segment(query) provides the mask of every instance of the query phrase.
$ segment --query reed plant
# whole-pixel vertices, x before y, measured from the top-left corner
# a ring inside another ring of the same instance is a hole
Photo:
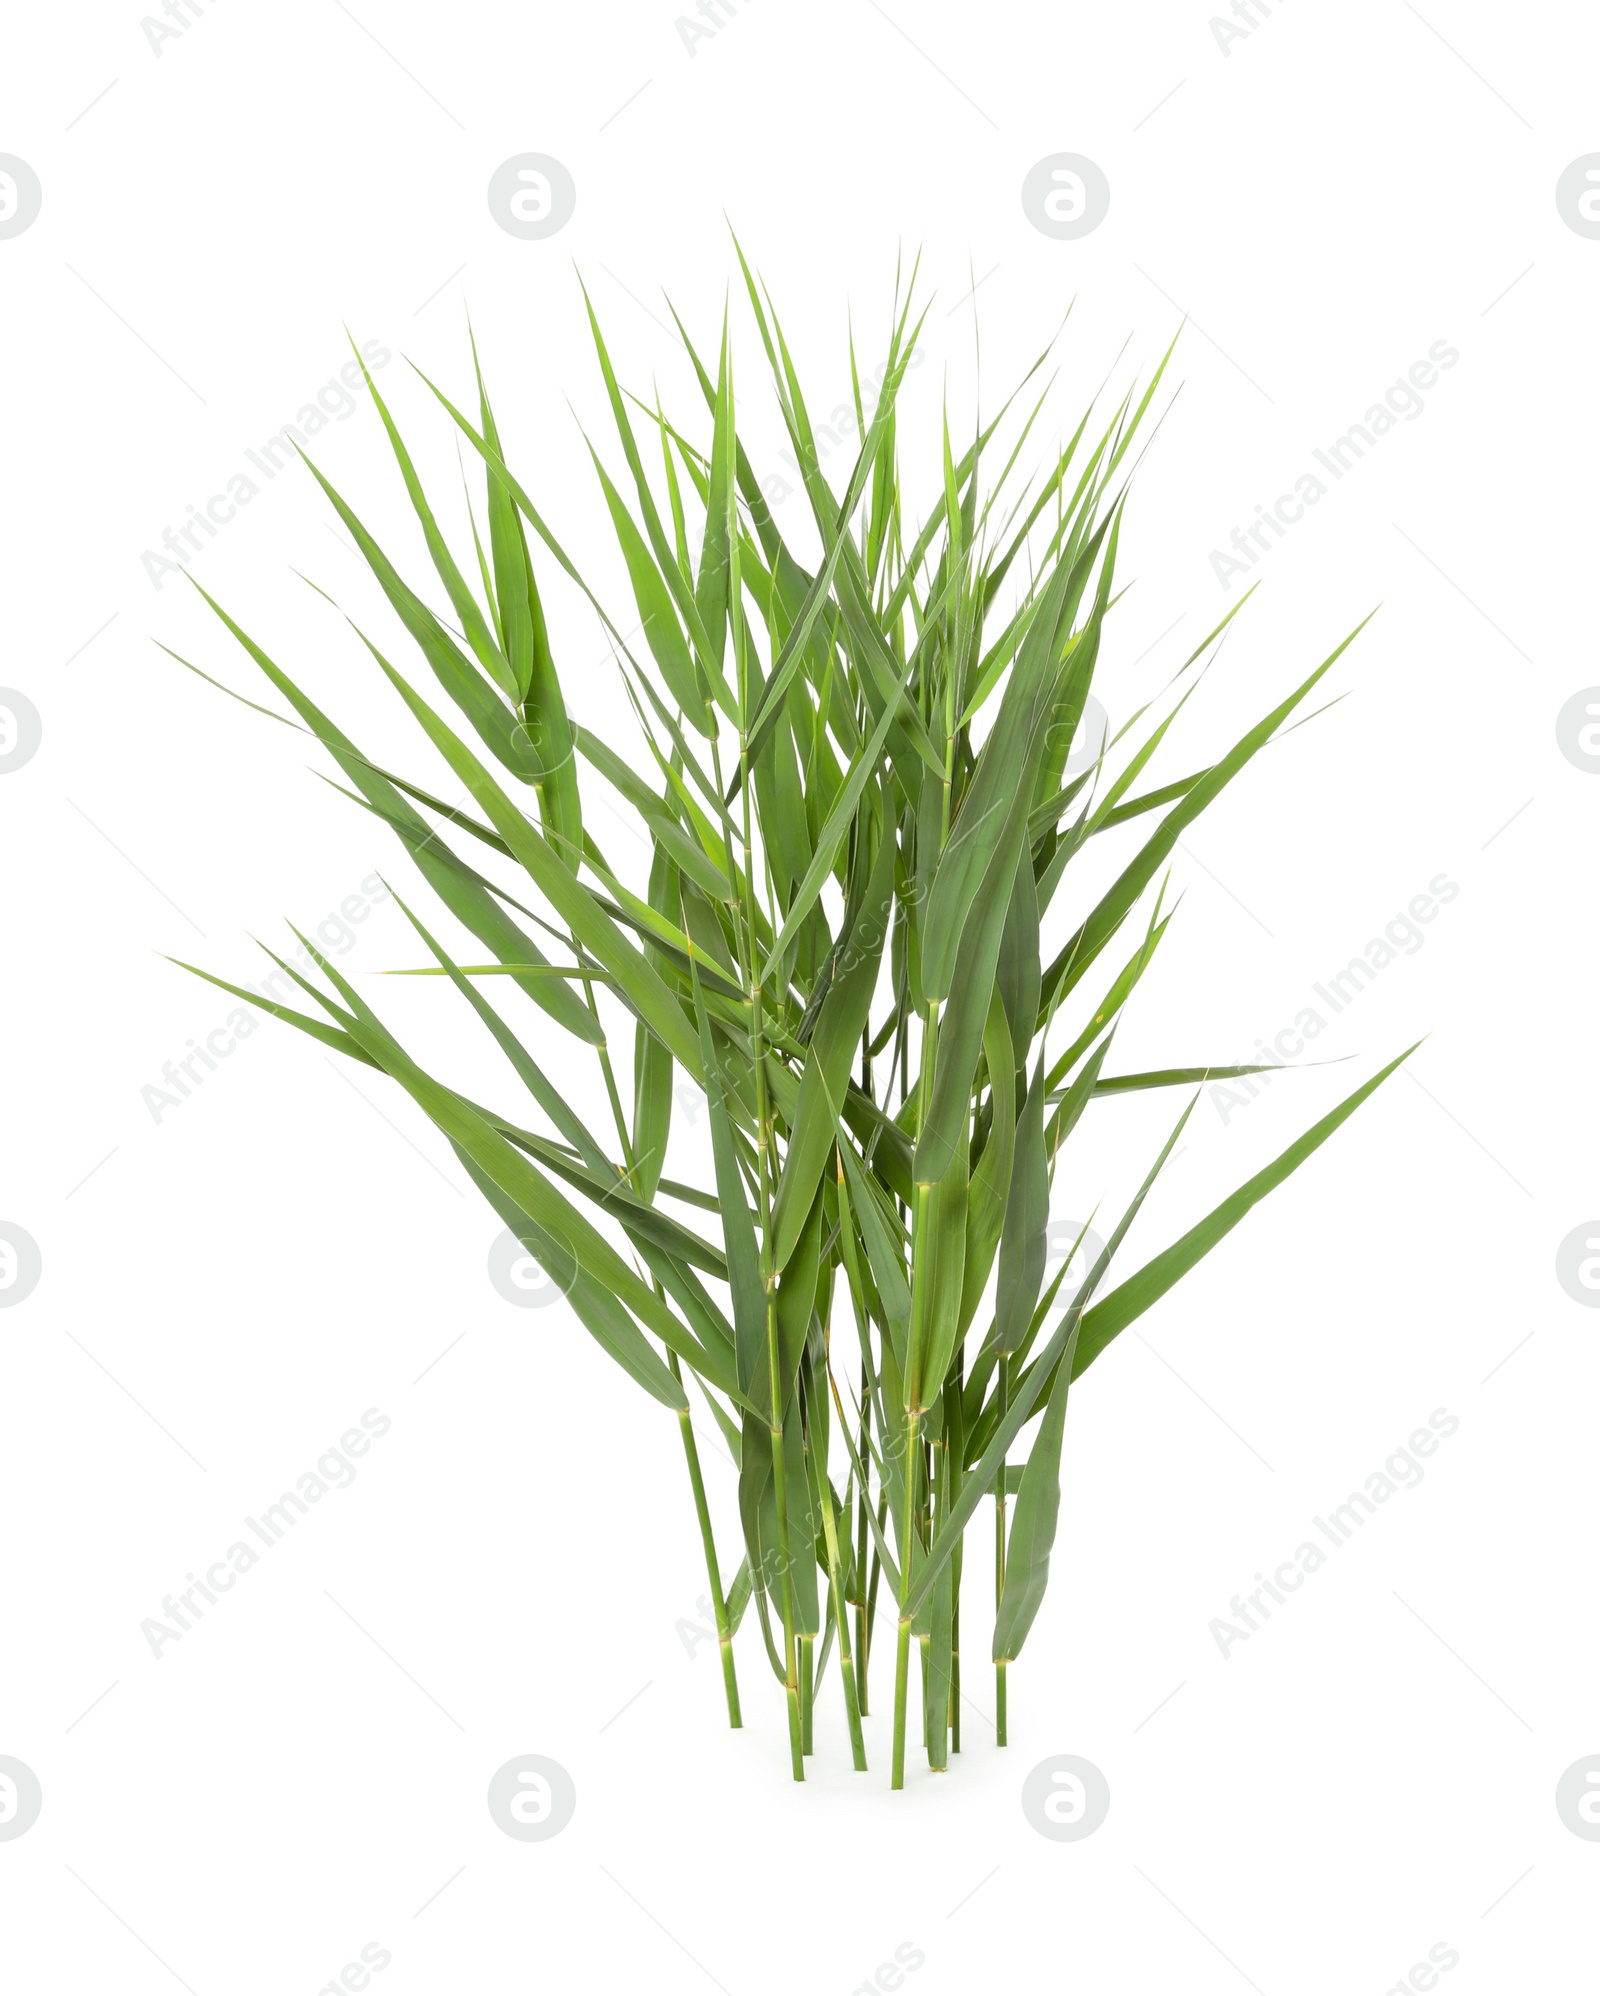
[[[810,515],[799,553],[780,527],[740,437],[728,327],[704,350],[678,325],[704,405],[679,422],[621,386],[591,306],[589,320],[621,468],[592,457],[633,606],[608,611],[510,465],[476,358],[468,409],[426,383],[482,477],[454,553],[384,399],[367,381],[435,573],[414,588],[315,464],[308,465],[434,681],[431,697],[363,630],[358,639],[449,775],[430,788],[377,763],[208,595],[212,609],[341,773],[347,794],[390,829],[473,953],[403,901],[431,974],[452,986],[463,1032],[489,1034],[505,1059],[507,1100],[485,1105],[419,1064],[340,969],[300,936],[323,984],[277,959],[310,1003],[304,1010],[210,979],[397,1085],[438,1128],[495,1214],[564,1290],[574,1320],[678,1425],[719,1640],[729,1723],[741,1724],[734,1634],[750,1620],[787,1705],[790,1769],[801,1780],[830,1655],[857,1770],[874,1660],[892,1685],[891,1785],[903,1786],[909,1736],[938,1770],[961,1745],[963,1631],[974,1628],[966,1527],[991,1507],[995,1733],[1006,1740],[1007,1678],[1039,1611],[1056,1542],[1067,1395],[1089,1366],[1340,1126],[1399,1063],[1387,1064],[1168,1247],[1109,1287],[1107,1277],[1207,1078],[1255,1074],[1257,1065],[1118,1071],[1111,1048],[1171,924],[1164,869],[1179,838],[1261,751],[1299,721],[1349,637],[1220,757],[1172,777],[1148,776],[1228,618],[1195,650],[1163,695],[1073,755],[1107,666],[1131,454],[1169,360],[1021,475],[1049,393],[1043,354],[997,414],[929,453],[926,515],[916,517],[899,462],[897,400],[922,322],[900,281],[874,393],[849,351],[858,450],[843,484],[830,481],[776,310],[740,255],[742,278]],[[1052,1184],[1092,1102],[1159,1089],[1188,1102],[1079,1283],[1045,1279]],[[544,609],[552,589],[579,591],[608,635],[636,739],[601,738],[570,715]],[[739,1557],[718,1548],[691,1412],[703,1402],[738,1466]],[[665,1176],[679,1072],[705,1093],[712,1163],[700,1184]],[[599,784],[650,850],[648,873],[613,863],[592,807]],[[592,1129],[556,1078],[593,1060],[611,1125]],[[1081,860],[1123,846],[1111,884],[1084,892]]]

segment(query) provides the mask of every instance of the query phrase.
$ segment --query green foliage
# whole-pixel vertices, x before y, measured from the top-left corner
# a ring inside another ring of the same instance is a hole
[[[273,1015],[392,1079],[442,1131],[485,1200],[567,1292],[576,1322],[681,1424],[722,1648],[731,1722],[739,1724],[731,1638],[750,1599],[788,1703],[793,1773],[810,1749],[812,1697],[835,1640],[856,1767],[880,1581],[898,1610],[893,1780],[903,1780],[911,1635],[919,1639],[929,1764],[958,1742],[960,1546],[973,1511],[992,1498],[1001,1534],[994,1655],[1003,1672],[1035,1621],[1057,1534],[1068,1388],[1092,1361],[1321,1144],[1397,1064],[1386,1067],[1176,1242],[1096,1301],[1112,1260],[1178,1136],[1176,1129],[1069,1304],[1045,1280],[1050,1187],[1091,1101],[1255,1069],[1187,1066],[1107,1075],[1111,1040],[1169,925],[1158,890],[1177,838],[1295,718],[1343,645],[1218,760],[1162,785],[1138,788],[1193,684],[1155,721],[1141,708],[1085,770],[1068,753],[1107,659],[1129,451],[1168,362],[1097,425],[1091,405],[1028,499],[1012,486],[1042,401],[1011,403],[958,454],[945,427],[932,508],[912,534],[895,405],[921,326],[898,291],[875,403],[856,402],[860,448],[842,491],[825,479],[797,373],[768,296],[741,266],[821,553],[808,568],[781,533],[739,437],[727,323],[710,370],[684,335],[706,412],[681,430],[621,388],[591,308],[590,323],[625,472],[615,480],[590,447],[644,644],[632,650],[508,467],[473,349],[476,420],[432,390],[481,465],[486,533],[458,566],[388,407],[371,391],[450,612],[429,608],[319,471],[316,475],[438,688],[429,699],[366,638],[370,658],[453,776],[458,806],[379,768],[217,604],[211,606],[456,919],[496,960],[462,964],[406,909],[468,1032],[487,1029],[532,1101],[509,1112],[475,1103],[417,1064],[338,971],[318,957],[329,992],[296,978],[324,1016],[264,1002]],[[604,742],[568,719],[541,592],[578,587],[611,633],[639,744]],[[743,1561],[725,1593],[690,1422],[691,1391],[707,1400],[737,1459]],[[705,1092],[714,1182],[690,1188],[665,1176],[678,1068]],[[620,880],[595,842],[584,792],[603,782],[652,853],[647,879]],[[1075,860],[1100,836],[1131,842],[1111,885],[1069,917]],[[550,1076],[597,1059],[615,1127],[598,1137]],[[1117,939],[1133,950],[1091,1014],[1072,994]],[[619,1088],[607,1044],[632,1045],[632,1076]],[[1019,432],[991,482],[992,447],[1003,422]],[[1006,1458],[1038,1420],[1025,1465]],[[498,878],[458,856],[462,836]]]

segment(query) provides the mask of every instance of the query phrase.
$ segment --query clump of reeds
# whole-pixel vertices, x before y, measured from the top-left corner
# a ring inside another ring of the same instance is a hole
[[[1106,1273],[1193,1106],[1193,1097],[1076,1291],[1044,1281],[1052,1179],[1091,1099],[1258,1071],[1254,1066],[1106,1071],[1119,1020],[1166,934],[1162,869],[1182,833],[1303,707],[1343,644],[1217,761],[1155,784],[1144,778],[1188,691],[1157,718],[1143,708],[1069,773],[1069,753],[1104,665],[1129,451],[1166,365],[1098,425],[1089,412],[1027,490],[1011,494],[1042,395],[953,442],[946,422],[928,515],[914,526],[897,454],[896,401],[920,325],[898,292],[879,388],[866,402],[851,349],[859,450],[842,489],[825,478],[801,387],[770,301],[745,268],[746,285],[821,552],[803,563],[781,533],[739,438],[727,325],[705,361],[683,333],[705,408],[680,426],[620,388],[597,323],[593,335],[625,472],[595,466],[643,630],[641,647],[601,607],[508,463],[479,373],[472,416],[432,389],[485,472],[466,561],[453,557],[385,403],[371,388],[449,610],[412,591],[342,497],[311,467],[451,707],[454,723],[362,632],[370,656],[450,772],[460,805],[375,764],[217,604],[211,605],[490,963],[463,963],[406,907],[468,1030],[492,1034],[522,1091],[509,1106],[483,1106],[415,1063],[349,981],[307,941],[333,995],[292,970],[320,1017],[212,980],[394,1080],[442,1130],[487,1202],[566,1291],[574,1316],[632,1379],[678,1418],[718,1631],[730,1723],[741,1723],[732,1638],[750,1604],[787,1703],[792,1774],[802,1779],[818,1685],[833,1647],[855,1767],[866,1766],[861,1719],[884,1614],[893,1672],[892,1785],[902,1785],[915,1676],[930,1767],[959,1747],[964,1530],[982,1503],[993,1503],[996,1732],[1005,1740],[1007,1665],[1020,1654],[1046,1586],[1057,1525],[1064,1418],[1072,1381],[1340,1125],[1398,1063],[1385,1067],[1163,1252],[1107,1291]],[[571,721],[542,606],[551,586],[582,590],[611,634],[638,744],[619,748]],[[708,1403],[736,1461],[743,1556],[725,1581],[690,1419],[690,1388]],[[691,1187],[663,1176],[679,1068],[707,1097],[715,1181]],[[649,842],[649,877],[624,880],[600,847],[584,796],[598,780]],[[552,1078],[575,1055],[598,1062],[613,1128],[593,1131]],[[1074,863],[1094,841],[1132,842],[1111,886],[1073,907]],[[631,1073],[614,1071],[617,1024],[632,1026]],[[1013,436],[998,475],[985,483],[1003,421]],[[490,982],[527,1007],[509,1024]]]

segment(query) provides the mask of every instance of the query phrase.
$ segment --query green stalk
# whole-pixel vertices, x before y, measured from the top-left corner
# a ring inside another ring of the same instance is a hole
[[[921,1403],[920,1355],[915,1348],[909,1350],[906,1386],[907,1411],[904,1522],[901,1549],[901,1611],[897,1637],[897,1660],[891,1786],[903,1789],[911,1627],[908,1605],[913,1572],[917,1525],[915,1508],[917,1455],[923,1409]],[[912,1325],[917,1324],[916,1287],[919,1278],[926,1280],[929,1185],[919,1181],[913,1188],[912,1249]],[[925,1126],[932,1084],[938,1022],[938,1002],[930,1000],[924,1024],[918,1091],[917,1132]],[[953,686],[947,678],[945,697],[947,720],[945,765],[941,806],[941,852],[948,837],[953,766]]]
[[[747,732],[740,726],[740,755],[745,911],[748,935],[752,1054],[757,1094],[757,1152],[761,1239],[761,1272],[766,1298],[767,1346],[771,1397],[770,1426],[775,1504],[781,1572],[780,1596],[784,1638],[785,1689],[789,1718],[792,1775],[796,1781],[804,1781],[804,1740],[795,1634],[783,1434],[780,1343],[776,1302],[777,1276],[772,1257],[771,1129],[765,1066],[763,992],[760,976],[751,819],[751,780]],[[747,671],[742,618],[733,618],[742,716],[749,714]],[[738,572],[735,551],[730,587],[737,592]]]
[[[959,1547],[952,1559],[952,1586],[957,1590],[952,1609],[952,1640],[949,1726],[952,1752],[961,1752],[960,1704],[959,1591],[961,1557]]]
[[[843,1594],[841,1559],[837,1528],[829,1492],[824,1487],[816,1492],[821,1511],[829,1567],[830,1597],[834,1606],[835,1624],[840,1650],[841,1677],[855,1771],[865,1771],[867,1766],[862,1729],[857,1677],[854,1669],[850,1645],[848,1607]],[[813,1484],[826,1480],[826,1469],[813,1467]]]
[[[719,1647],[730,1729],[742,1728],[742,1718],[732,1646],[732,1638],[697,1444],[693,1432],[692,1417],[685,1391],[685,1406],[679,1411],[679,1422],[703,1549]],[[635,1163],[630,1136],[606,1045],[602,1044],[596,1049],[603,1072],[627,1175],[631,1180]],[[585,978],[583,986],[591,1015],[600,1023],[592,982]],[[683,1377],[677,1353],[667,1349],[667,1361],[674,1378],[683,1386]],[[659,1280],[651,1284],[657,1296],[665,1297]]]
[[[867,1587],[870,1491],[867,1486],[866,1470],[870,1460],[870,1383],[866,1364],[863,1359],[861,1378],[861,1431],[857,1452],[864,1471],[857,1490],[856,1579],[858,1598],[856,1605],[857,1642],[855,1659],[857,1704],[862,1715],[868,1711],[869,1604]],[[877,1569],[877,1554],[872,1553],[872,1572],[875,1580]]]
[[[907,1415],[906,1461],[904,1514],[906,1527],[901,1550],[902,1581],[900,1617],[897,1630],[896,1673],[893,1731],[891,1787],[896,1790],[904,1788],[905,1744],[912,1621],[906,1610],[911,1574],[911,1535],[914,1529],[914,1509],[916,1437],[921,1411],[914,1411]]]
[[[997,1615],[1004,1590],[1006,1550],[1006,1464],[1002,1454],[997,1477],[995,1495],[995,1594]],[[999,1746],[1007,1745],[1006,1661],[996,1661],[996,1739]],[[1009,1376],[1007,1356],[1001,1353],[999,1360],[997,1390],[999,1415],[1003,1421],[1009,1405]]]
[[[798,1635],[798,1661],[803,1755],[810,1756],[814,1751],[815,1633],[805,1632]],[[801,1460],[807,1487],[815,1507],[816,1464],[813,1459],[810,1438],[809,1391],[802,1393],[797,1381],[794,1412],[801,1425]]]
[[[917,1528],[916,1507],[916,1470],[923,1409],[920,1404],[919,1355],[914,1348],[908,1353],[907,1416],[905,1447],[904,1526],[901,1543],[901,1610],[897,1634],[896,1690],[893,1735],[891,1786],[896,1790],[904,1787],[905,1743],[909,1670],[909,1649],[912,1625],[908,1607],[913,1571]],[[919,1182],[914,1188],[912,1256],[913,1296],[918,1275],[926,1266],[926,1237],[930,1187]],[[937,1030],[937,1006],[930,1002],[924,1028],[922,1070],[919,1080],[919,1129],[926,1115]]]
[[[922,1652],[924,1698],[924,1741],[929,1766],[932,1771],[944,1771],[947,1765],[948,1709],[948,1685],[942,1691],[933,1669],[936,1652],[932,1640],[941,1616],[940,1597],[947,1583],[943,1578],[935,1588],[929,1604],[930,1633],[918,1636]],[[947,1509],[944,1437],[942,1433],[931,1446],[928,1479],[928,1513],[926,1534],[929,1545],[934,1539],[937,1520],[941,1524]]]
[[[909,1669],[909,1656],[912,1622],[908,1607],[913,1568],[913,1553],[917,1531],[916,1504],[916,1472],[922,1408],[914,1405],[907,1412],[905,1448],[904,1525],[901,1543],[901,1577],[900,1614],[897,1632],[896,1686],[893,1728],[891,1788],[899,1789],[904,1787],[905,1746]],[[920,1242],[926,1202],[926,1189],[916,1187],[917,1238]],[[914,1384],[909,1397],[916,1398]]]
[[[630,1180],[634,1167],[634,1161],[626,1133],[626,1120],[607,1046],[603,1043],[596,1049],[602,1070],[615,1123],[623,1142]],[[592,986],[586,980],[585,989],[589,996],[591,1010],[594,1005]]]
[[[872,1556],[872,1567],[867,1597],[867,1615],[866,1619],[867,1641],[869,1653],[874,1638],[877,1600],[882,1573],[881,1558],[875,1547]],[[879,1493],[876,1514],[878,1532],[886,1531],[889,1520],[889,1491],[884,1486]]]
[[[813,1753],[814,1677],[814,1636],[804,1633],[798,1636],[798,1686],[801,1728],[802,1754],[808,1756]]]
[[[761,986],[758,980],[753,988],[759,1135],[758,1154],[762,1230],[761,1241],[762,1273],[766,1296],[768,1363],[771,1388],[770,1436],[773,1460],[774,1493],[781,1569],[781,1607],[784,1635],[785,1687],[789,1713],[792,1770],[795,1780],[803,1780],[803,1728],[797,1662],[781,1395],[781,1357],[776,1301],[776,1277],[771,1258],[771,1212],[768,1108],[761,1026]]]
[[[780,1599],[784,1638],[785,1688],[789,1714],[792,1772],[795,1780],[803,1780],[803,1738],[795,1635],[781,1401],[781,1365],[775,1284],[770,1255],[770,1211],[766,1184],[765,1089],[762,1065],[758,1062],[758,1117],[764,1127],[760,1148],[763,1221],[762,1258],[767,1297],[767,1345],[771,1391],[770,1442],[773,1460],[774,1493],[781,1573]],[[759,1013],[760,987],[756,985],[756,1006]]]
[[[855,1575],[857,1592],[856,1611],[856,1699],[859,1715],[868,1713],[868,1653],[869,1649],[867,1589],[870,1491],[868,1487],[868,1467],[870,1463],[870,1377],[865,1357],[861,1363],[860,1428],[857,1451],[863,1472],[856,1493]],[[873,1095],[870,1016],[862,1038],[862,1089],[870,1100]],[[836,1158],[836,1166],[842,1176],[842,1162]],[[892,835],[886,825],[883,836]]]
[[[946,1403],[954,1411],[946,1417],[948,1500],[952,1506],[959,1498],[964,1475],[962,1461],[965,1451],[965,1442],[961,1395],[964,1382],[964,1355],[959,1345],[954,1360],[952,1392]],[[958,1541],[951,1559],[952,1611],[950,1710],[949,1720],[952,1752],[961,1752],[960,1629],[960,1596],[964,1544]]]
[[[732,1639],[697,1446],[693,1434],[691,1414],[687,1405],[679,1414],[680,1426],[704,1552],[721,1658],[730,1727],[736,1729],[743,1726],[732,1646]],[[674,1377],[683,1383],[678,1355],[668,1351],[668,1363]]]

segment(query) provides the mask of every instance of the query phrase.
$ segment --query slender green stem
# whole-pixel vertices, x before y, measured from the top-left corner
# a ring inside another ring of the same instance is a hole
[[[905,1749],[909,1670],[909,1649],[913,1623],[907,1609],[912,1578],[913,1552],[917,1531],[916,1510],[916,1475],[921,1409],[914,1408],[907,1413],[905,1449],[904,1529],[901,1542],[901,1610],[897,1633],[896,1684],[893,1729],[891,1788],[900,1789],[904,1787]],[[918,1204],[923,1202],[919,1191]]]
[[[595,1049],[602,1072],[624,1163],[624,1175],[631,1177],[634,1163],[631,1140],[606,1041],[602,1036]],[[586,977],[582,981],[587,1007],[598,1028],[605,1031],[598,1010],[592,979]],[[581,959],[582,954],[575,939],[568,935],[575,955]]]
[[[904,1528],[901,1539],[901,1614],[898,1632],[897,1671],[891,1786],[898,1789],[904,1786],[906,1708],[911,1624],[907,1609],[912,1581],[918,1530],[916,1505],[920,1426],[922,1420],[920,1358],[913,1338],[908,1358],[905,1392],[907,1411],[904,1498]],[[913,1187],[912,1241],[912,1327],[918,1324],[917,1284],[928,1279],[927,1239],[930,1185],[919,1181]],[[917,1126],[919,1134],[925,1123],[931,1090],[937,1028],[937,1004],[930,1001],[924,1023]]]
[[[797,1638],[798,1652],[798,1682],[801,1728],[802,1753],[808,1756],[813,1753],[814,1675],[814,1636],[804,1632]]]
[[[931,1637],[943,1638],[940,1626],[943,1610],[940,1601],[951,1581],[942,1577],[933,1596],[933,1625],[930,1639],[924,1639],[925,1665],[925,1735],[930,1768],[943,1772],[948,1766],[950,1709],[950,1681],[947,1673],[942,1679],[937,1669],[940,1654]],[[934,1472],[930,1475],[928,1541],[931,1545],[935,1532],[932,1508],[937,1498],[937,1518],[942,1525],[950,1505],[948,1433],[948,1411],[945,1424],[932,1450]]]
[[[798,1662],[803,1756],[810,1756],[814,1752],[815,1642],[818,1631],[798,1632]],[[819,1498],[817,1488],[818,1467],[812,1455],[809,1391],[801,1392],[797,1386],[793,1416],[800,1423],[802,1463],[806,1493],[811,1506],[811,1517],[815,1519]]]
[[[874,1641],[876,1611],[882,1568],[881,1559],[875,1544],[872,1556],[871,1573],[867,1596],[867,1611],[866,1624],[868,1653]],[[889,1492],[887,1487],[880,1487],[876,1515],[878,1533],[886,1532],[889,1520]]]
[[[730,1727],[736,1729],[743,1726],[732,1647],[732,1637],[715,1547],[713,1532],[690,1411],[687,1405],[679,1413],[680,1426],[702,1540],[722,1664]],[[682,1375],[677,1355],[669,1350],[668,1363],[674,1377],[682,1384]]]
[[[863,1471],[856,1490],[856,1523],[854,1569],[857,1590],[855,1667],[857,1704],[860,1715],[868,1711],[868,1667],[869,1645],[867,1592],[870,1490],[868,1484],[870,1449],[871,1380],[865,1356],[861,1362],[860,1425],[857,1452]],[[862,1090],[870,1100],[873,1096],[870,1015],[862,1036]],[[893,835],[886,825],[883,836]],[[842,1180],[842,1159],[837,1166]]]
[[[901,1538],[901,1610],[897,1633],[896,1685],[893,1730],[891,1787],[898,1790],[904,1786],[905,1749],[910,1639],[913,1625],[907,1609],[911,1580],[916,1523],[914,1509],[915,1500],[916,1430],[921,1413],[914,1411],[907,1415],[905,1463],[904,1529]]]
[[[840,1653],[840,1672],[855,1771],[865,1771],[867,1765],[861,1726],[857,1683],[850,1645],[849,1608],[844,1589],[845,1573],[825,1451],[806,1453],[814,1510],[821,1517],[835,1627]],[[825,1354],[823,1365],[840,1420],[845,1413],[831,1371],[831,1320],[833,1285],[830,1278],[824,1310],[823,1335]],[[827,1405],[821,1390],[821,1374],[813,1373],[819,1405]]]
[[[965,1435],[962,1396],[964,1384],[964,1353],[958,1345],[954,1360],[951,1391],[947,1394],[946,1441],[948,1464],[948,1501],[953,1507],[960,1498],[964,1474]],[[949,1719],[951,1751],[961,1752],[960,1605],[964,1542],[958,1539],[951,1556],[952,1609]]]
[[[1004,1591],[1006,1560],[1006,1464],[1002,1455],[995,1487],[995,1594],[997,1615]],[[996,1739],[999,1746],[1007,1745],[1006,1662],[1002,1660],[995,1663],[996,1683]],[[1004,1420],[1009,1404],[1009,1376],[1007,1354],[1001,1354],[998,1361],[998,1409],[1000,1421]]]
[[[857,1452],[863,1471],[857,1490],[857,1520],[855,1554],[855,1567],[857,1591],[856,1614],[857,1643],[855,1656],[856,1694],[859,1712],[864,1715],[868,1709],[869,1619],[868,1615],[869,1507],[871,1499],[866,1477],[870,1460],[870,1380],[864,1359],[861,1367],[860,1434]],[[871,1555],[874,1580],[877,1570],[876,1552]]]
[[[750,1007],[750,1050],[757,1096],[757,1151],[761,1273],[765,1297],[773,1481],[780,1567],[780,1600],[783,1626],[785,1681],[793,1779],[804,1780],[803,1735],[797,1662],[783,1431],[782,1374],[776,1302],[777,1274],[772,1255],[772,1127],[768,1103],[751,810],[751,777],[747,723],[751,712],[748,653],[741,603],[737,540],[730,549],[729,603],[740,717],[739,740],[744,933],[741,939],[741,971]],[[716,733],[712,735],[712,757],[719,800],[724,792]]]
[[[829,1565],[830,1593],[834,1606],[836,1632],[840,1650],[841,1677],[855,1771],[865,1771],[867,1765],[862,1730],[857,1678],[851,1653],[848,1608],[843,1592],[842,1564],[836,1523],[828,1492],[822,1489],[818,1493]],[[827,1471],[823,1469],[813,1475],[814,1484],[819,1473],[825,1481]]]
[[[732,1646],[732,1636],[692,1418],[685,1392],[685,1405],[679,1412],[680,1429],[701,1538],[718,1641],[730,1728],[742,1728],[742,1718]],[[635,1162],[628,1128],[607,1049],[603,1043],[597,1048],[627,1174],[631,1178]],[[678,1355],[668,1348],[666,1362],[682,1390],[683,1378]],[[583,981],[590,1014],[600,1023],[592,983]],[[665,1297],[659,1280],[652,1284],[657,1295]]]
[[[903,1616],[898,1625],[897,1639],[893,1750],[891,1788],[898,1790],[904,1787],[906,1711],[908,1694],[911,1621]]]
[[[631,1177],[634,1162],[627,1134],[626,1120],[607,1046],[602,1044],[597,1051],[606,1086],[615,1124],[623,1141],[625,1154],[628,1158],[628,1170]],[[591,1006],[593,1001],[591,990]]]
[[[804,1780],[804,1745],[796,1644],[783,1435],[782,1371],[776,1297],[777,1275],[772,1256],[771,1203],[771,1131],[765,1063],[764,1031],[755,896],[748,741],[741,729],[740,752],[745,904],[750,968],[751,1048],[757,1099],[757,1151],[761,1238],[761,1270],[766,1300],[767,1349],[771,1403],[770,1433],[781,1580],[780,1593],[784,1638],[785,1689],[789,1715],[792,1773],[795,1780]],[[739,645],[741,702],[745,700],[743,645]]]
[[[950,1729],[951,1750],[957,1753],[961,1752],[961,1712],[959,1622],[959,1596],[952,1607],[952,1636],[949,1725]],[[958,1573],[953,1573],[953,1577],[959,1585]],[[960,1559],[957,1552],[953,1565]]]
[[[771,1243],[767,1108],[764,1060],[758,1051],[756,1069],[760,1137],[758,1145],[762,1230],[762,1272],[766,1295],[767,1347],[771,1401],[770,1433],[781,1578],[780,1596],[784,1636],[785,1688],[789,1710],[792,1770],[795,1780],[804,1780],[802,1719],[798,1676],[783,1428],[781,1344],[777,1317],[776,1273],[772,1266]],[[754,1017],[760,1018],[761,988],[759,982],[754,987]]]
[[[770,1265],[770,1214],[766,1183],[765,1132],[766,1104],[762,1066],[757,1062],[759,1118],[762,1123],[761,1168],[763,1236],[762,1247],[763,1275],[766,1288],[767,1348],[771,1398],[770,1437],[781,1579],[780,1596],[784,1638],[785,1688],[789,1712],[792,1772],[795,1780],[804,1780],[802,1719],[798,1677],[782,1409],[780,1341],[776,1305],[776,1277]],[[756,988],[756,1006],[759,1013],[759,984]]]
[[[917,1477],[924,1383],[937,1392],[941,1382],[923,1382],[920,1373],[921,1353],[913,1347],[908,1356],[906,1387],[907,1408],[907,1449],[905,1479],[905,1523],[901,1551],[901,1601],[893,1753],[892,1787],[903,1788],[911,1623],[907,1608],[918,1542]],[[912,1241],[912,1325],[917,1326],[921,1315],[917,1307],[918,1287],[929,1279],[928,1227],[931,1185],[919,1181],[913,1188]],[[925,1127],[930,1102],[938,1032],[938,1002],[929,1001],[924,1023],[918,1090],[917,1132]],[[946,720],[945,761],[941,800],[940,851],[949,836],[953,769],[954,687],[947,673],[944,691]],[[927,1496],[932,1503],[931,1478]]]

